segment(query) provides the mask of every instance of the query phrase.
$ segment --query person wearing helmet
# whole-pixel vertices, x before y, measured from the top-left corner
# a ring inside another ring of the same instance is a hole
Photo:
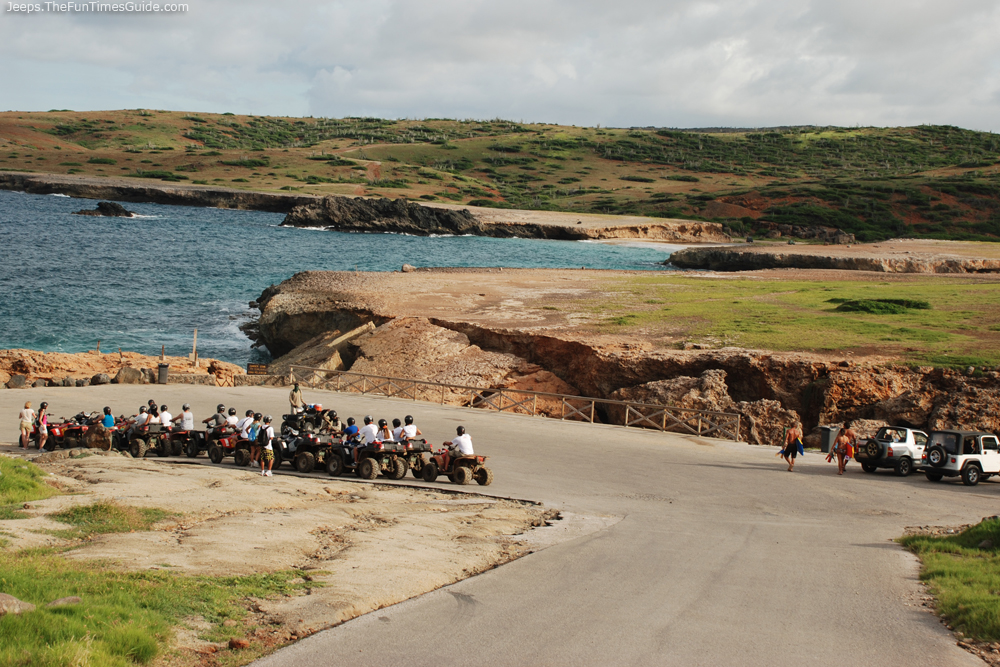
[[[216,438],[223,433],[223,429],[227,424],[227,416],[225,412],[225,407],[222,403],[217,406],[217,412],[211,417],[207,418],[202,422],[208,425],[207,436],[210,440]]]
[[[254,420],[253,418],[254,414],[253,410],[247,410],[245,413],[245,417],[236,424],[236,428],[242,439],[249,440],[249,436],[248,431]]]
[[[115,422],[111,412],[111,408],[107,406],[103,410],[103,415],[101,423],[106,429],[110,429],[114,428]]]
[[[148,412],[152,421],[149,423],[156,423],[159,419],[159,410],[157,406],[151,398],[147,404],[148,406]]]
[[[171,414],[168,410],[167,405],[162,405],[160,408],[160,414],[159,421],[162,426],[167,430],[171,430],[173,418]]]
[[[145,426],[149,421],[150,416],[148,413],[148,408],[145,406],[140,406],[138,414],[127,421],[129,427],[126,431],[126,443],[131,442],[133,433]]]
[[[339,419],[336,410],[327,410],[323,415],[322,422],[321,431],[325,431],[335,436],[341,434],[344,428],[344,424]]]
[[[406,415],[404,419],[403,438],[407,440],[412,440],[423,434],[414,424],[414,418],[410,415]]]
[[[470,456],[474,455],[471,437],[467,434],[464,426],[458,426],[456,430],[456,437],[449,441],[443,442],[444,446],[448,447],[449,454],[456,457],[461,456]]]
[[[362,441],[362,444],[371,444],[378,440],[381,440],[378,427],[375,425],[373,417],[369,415],[364,417],[364,424],[359,431],[358,434]]]
[[[378,428],[377,439],[384,441],[391,441],[394,439],[391,430],[389,429],[387,420],[381,418],[378,422]]]
[[[358,434],[359,430],[353,417],[349,417],[347,420],[347,425],[343,431],[343,439],[348,440],[354,437]]]
[[[392,433],[394,441],[401,442],[403,439],[403,432],[402,423],[399,418],[394,418],[392,424],[393,428]]]
[[[238,422],[237,411],[234,407],[230,407],[228,410],[227,418],[226,422],[228,426],[235,428]]]
[[[256,440],[256,444],[260,450],[260,455],[261,475],[271,477],[274,458],[272,441],[275,436],[273,427],[271,426],[272,418],[270,415],[264,415],[262,422],[262,427]],[[265,464],[267,465],[266,471]]]
[[[263,415],[258,412],[253,414],[253,421],[247,430],[248,440],[250,444],[250,456],[251,458],[250,465],[255,465],[259,459],[259,445],[257,445],[258,436],[263,426]]]
[[[182,407],[182,413],[177,416],[173,421],[178,424],[180,429],[184,431],[193,431],[195,427],[194,417],[189,404],[185,403]]]

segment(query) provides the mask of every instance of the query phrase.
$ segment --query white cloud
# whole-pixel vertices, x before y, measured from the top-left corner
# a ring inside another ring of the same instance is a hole
[[[466,117],[501,117],[573,124],[688,126],[726,125],[947,123],[1000,131],[1000,5],[983,0],[923,1],[720,0],[712,2],[550,0],[546,2],[463,0],[275,3],[256,0],[196,0],[183,15],[14,15],[0,11],[1,106],[16,108],[96,108],[147,107],[282,114]]]

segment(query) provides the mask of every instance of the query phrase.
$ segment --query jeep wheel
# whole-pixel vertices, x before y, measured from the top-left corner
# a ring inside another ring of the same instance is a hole
[[[375,460],[371,458],[364,458],[358,463],[357,470],[357,476],[363,479],[373,480],[377,478],[381,471],[381,465]]]
[[[868,473],[873,473],[877,470],[877,466],[875,464],[867,463],[861,463],[861,466],[864,471]]]
[[[471,483],[473,475],[472,474],[472,470],[467,466],[460,466],[455,469],[453,473],[453,482],[460,485],[466,485]]]
[[[389,478],[395,480],[400,480],[405,478],[408,468],[408,464],[406,459],[402,457],[396,457],[393,468],[389,474]]]
[[[867,456],[868,458],[877,459],[880,457],[880,445],[874,438],[869,440],[863,447],[863,451]]]
[[[331,453],[327,455],[326,465],[326,469],[330,476],[340,476],[344,471],[344,463],[342,457],[336,453]]]
[[[185,453],[188,458],[196,458],[199,453],[199,448],[198,444],[197,439],[191,437],[188,442],[185,449]]]
[[[148,448],[145,441],[135,437],[130,444],[129,452],[134,459],[140,459],[144,457]]]
[[[968,464],[962,471],[962,475],[961,475],[963,483],[967,486],[974,486],[978,484],[980,480],[981,471],[977,464]]]
[[[932,467],[939,468],[947,464],[947,454],[942,446],[936,445],[930,448],[927,453],[927,458],[928,462]]]
[[[898,460],[895,466],[895,473],[897,476],[904,477],[908,476],[912,471],[912,460],[908,457],[904,456]]]
[[[244,449],[237,449],[234,453],[234,464],[239,467],[246,467],[250,462],[250,454],[248,450]]]
[[[935,473],[927,472],[926,471],[925,475],[928,480],[932,482],[940,482],[943,476],[943,475]]]
[[[421,474],[423,481],[430,483],[432,483],[436,481],[438,474],[438,469],[437,464],[432,461],[425,464],[422,469]]]
[[[313,454],[309,452],[299,452],[294,459],[294,464],[297,471],[304,474],[312,472],[315,468],[315,458]]]
[[[475,472],[474,476],[477,483],[482,486],[489,486],[493,481],[493,473],[488,467],[480,467]]]
[[[217,464],[221,463],[224,457],[224,453],[221,447],[215,445],[209,446],[208,453],[209,458],[213,463]]]

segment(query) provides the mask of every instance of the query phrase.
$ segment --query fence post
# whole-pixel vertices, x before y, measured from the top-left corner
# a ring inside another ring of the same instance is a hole
[[[440,405],[444,405],[445,392],[445,388],[444,385],[441,385],[441,396]]]
[[[537,394],[533,394],[532,415],[533,416],[537,416]]]
[[[593,400],[591,401],[590,422],[592,425],[594,422],[594,418],[596,402],[597,401]]]

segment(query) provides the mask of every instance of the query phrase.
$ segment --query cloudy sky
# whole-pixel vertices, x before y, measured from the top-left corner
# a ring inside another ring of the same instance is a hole
[[[797,0],[696,2],[661,0],[440,0],[312,2],[189,0],[187,11],[175,13],[16,12],[3,0],[0,21],[0,110],[151,108],[278,115],[491,118],[583,125],[701,127],[799,124],[872,125],[950,124],[1000,132],[1000,4],[994,0],[907,1],[903,0]]]

